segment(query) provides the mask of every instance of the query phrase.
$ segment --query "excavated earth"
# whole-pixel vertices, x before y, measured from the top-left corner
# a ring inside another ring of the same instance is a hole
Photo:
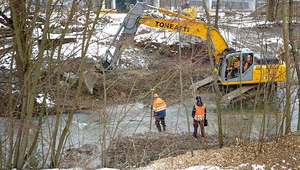
[[[165,132],[159,133],[151,133],[138,134],[131,136],[121,137],[115,140],[112,148],[109,154],[109,166],[115,168],[126,169],[130,169],[140,167],[144,167],[148,165],[152,161],[159,160],[164,158],[180,156],[185,154],[193,149],[194,151],[199,150],[214,150],[219,148],[218,135],[210,135],[205,138],[194,138],[186,133],[177,133],[177,134]],[[230,146],[233,140],[229,137],[224,137],[224,146]],[[174,168],[168,167],[169,170]],[[160,168],[164,169],[163,167]]]
[[[219,141],[217,135],[211,135],[204,138],[190,138],[190,135],[182,133],[182,134],[159,133],[139,134],[132,137],[123,137],[116,139],[113,147],[109,154],[110,156],[110,167],[124,169],[156,169],[160,170],[169,169],[183,169],[194,166],[207,166],[231,169],[253,169],[255,165],[260,165],[265,169],[300,169],[300,131],[291,132],[291,133],[276,140],[266,141],[261,146],[261,142],[250,142],[243,140],[230,138],[229,136],[223,136],[223,147],[219,149]],[[193,154],[193,157],[191,153],[191,147]]]
[[[232,145],[228,147],[226,145],[220,149],[215,149],[211,145],[207,151],[201,147],[194,151],[192,156],[190,151],[188,151],[184,154],[178,156],[174,156],[158,160],[151,163],[150,167],[157,169],[182,169],[194,166],[210,166],[223,168],[228,167],[225,169],[252,169],[256,166],[259,165],[266,169],[295,169],[295,170],[300,168],[300,131],[295,131],[297,132],[292,132],[276,140],[266,142],[262,144],[258,142],[250,142],[236,139]],[[195,143],[202,143],[196,140]],[[154,166],[158,164],[162,166]]]
[[[178,51],[178,45],[171,45],[159,52],[159,56],[155,58],[149,66],[145,69],[140,66],[136,66],[126,70],[118,69],[105,72],[105,76],[99,73],[93,74],[91,76],[88,80],[93,80],[94,82],[93,94],[91,94],[86,86],[83,85],[82,98],[79,102],[78,108],[81,108],[84,113],[87,110],[92,110],[90,103],[96,100],[102,100],[104,95],[103,88],[105,79],[105,86],[110,88],[107,92],[107,103],[122,104],[125,100],[129,100],[130,103],[138,101],[146,104],[150,104],[151,94],[150,96],[151,89],[155,89],[156,93],[162,94],[164,99],[168,100],[168,105],[172,105],[178,103],[179,99],[181,86],[180,81],[180,72],[178,68],[179,59],[178,54],[169,52],[172,51]],[[206,46],[200,43],[194,45],[193,49],[189,47],[183,48],[181,60],[182,64],[181,75],[182,73],[182,79],[183,99],[186,100],[186,99],[190,100],[196,92],[190,89],[190,86],[194,83],[199,81],[211,75],[211,67],[209,63],[209,58],[206,54]],[[143,45],[136,44],[136,47],[143,51],[146,57],[157,55],[153,52],[161,45],[156,43],[151,43],[150,47],[146,47]],[[92,68],[94,63],[87,61],[86,68]],[[193,50],[203,54],[193,54],[195,57],[190,57]],[[126,64],[126,60],[121,60],[119,64]],[[127,55],[131,55],[129,51]]]

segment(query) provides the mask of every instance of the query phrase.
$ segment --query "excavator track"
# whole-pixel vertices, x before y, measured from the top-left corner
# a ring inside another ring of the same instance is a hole
[[[222,104],[229,105],[241,100],[241,99],[245,99],[250,98],[255,96],[256,92],[257,91],[251,91],[255,89],[256,89],[257,85],[255,84],[253,85],[244,85],[236,89],[231,92],[226,94],[223,97],[222,95],[221,102]],[[241,96],[242,94],[242,98]]]
[[[228,105],[230,105],[239,101],[242,99],[245,99],[254,97],[256,93],[257,84],[252,84],[248,85],[243,85],[230,92],[225,94],[221,99],[221,104]],[[214,82],[213,75],[191,85],[190,88],[191,90],[195,90],[195,91],[199,88],[207,85],[212,84],[213,80]],[[226,86],[220,85],[224,87],[218,87],[221,89],[226,89]],[[241,95],[242,93],[242,98],[240,97]]]
[[[199,88],[204,86],[213,82],[214,80],[213,76],[209,76],[211,77],[208,77],[202,80],[192,84],[190,87],[190,89],[195,91]],[[216,78],[218,77],[216,76],[215,76]]]

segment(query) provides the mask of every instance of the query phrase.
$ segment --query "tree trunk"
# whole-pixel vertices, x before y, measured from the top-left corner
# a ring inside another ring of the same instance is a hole
[[[267,21],[273,22],[275,20],[274,13],[275,15],[274,11],[276,11],[275,8],[275,0],[268,0],[267,3]]]
[[[82,44],[81,58],[81,62],[79,67],[78,74],[79,79],[78,82],[77,90],[75,94],[75,100],[73,104],[73,106],[77,106],[79,100],[79,96],[81,93],[81,89],[83,81],[83,72],[85,60],[85,57],[89,46],[90,40],[96,24],[98,20],[100,12],[102,6],[101,4],[97,10],[96,17],[93,23],[91,30],[88,29],[88,22],[86,22],[85,28],[83,32],[83,42],[87,42]],[[58,163],[63,145],[66,139],[67,134],[73,118],[73,116],[77,108],[73,108],[70,113],[68,117],[68,119],[61,135],[58,145],[55,155],[54,159],[52,160],[51,165],[55,167]],[[66,26],[66,30],[67,30],[68,27],[75,12],[76,1],[73,1],[71,11],[68,19],[68,23]],[[88,7],[89,7],[87,16],[87,20],[89,20],[89,15],[91,11],[91,6],[89,3]],[[62,41],[60,41],[60,47],[59,51],[61,51]],[[63,38],[66,33],[66,31],[65,31],[64,31],[62,36]]]
[[[220,103],[221,95],[219,87],[217,83],[216,75],[214,67],[214,62],[211,48],[210,39],[210,18],[208,10],[206,5],[206,1],[204,0],[203,1],[203,2],[207,18],[207,46],[209,54],[210,61],[211,67],[212,68],[211,71],[213,75],[214,82],[214,86],[216,91],[217,108],[218,116],[218,128],[219,144],[220,149],[223,145],[223,138],[222,127],[221,110]]]
[[[216,11],[215,25],[215,28],[219,30],[218,23],[219,16],[219,12],[220,0],[217,0]]]
[[[264,110],[261,126],[261,128],[259,140],[260,141],[259,146],[259,153],[261,153],[263,148],[264,139],[265,133],[266,119],[266,115],[268,111],[268,106],[269,94],[269,90],[270,86],[269,83],[266,83],[266,87],[264,89]]]
[[[283,27],[283,31],[284,47],[285,53],[286,71],[286,103],[284,111],[286,118],[285,130],[285,134],[288,134],[291,130],[291,116],[290,111],[291,97],[290,93],[291,95],[291,71],[289,49],[288,29],[287,26],[287,10],[286,12],[287,5],[286,7],[287,0],[283,0],[282,3],[282,13]]]
[[[294,60],[295,67],[298,79],[298,85],[300,85],[300,73],[299,58],[298,60],[299,55],[296,50],[297,48],[297,47],[294,40],[293,33],[294,28],[293,25],[293,13],[294,15],[293,6],[293,0],[289,0],[289,39],[292,49],[291,48],[293,58]],[[300,128],[300,106],[298,109],[298,123],[297,130],[299,130]],[[300,97],[300,88],[298,86],[297,94],[299,100]]]
[[[11,61],[10,67],[9,84],[9,90],[8,90],[10,95],[9,98],[9,104],[8,108],[10,121],[10,125],[9,142],[9,146],[10,148],[8,153],[7,166],[5,167],[12,167],[12,159],[14,147],[13,145],[14,141],[14,119],[13,112],[14,108],[13,103],[12,84],[13,65],[14,58]]]

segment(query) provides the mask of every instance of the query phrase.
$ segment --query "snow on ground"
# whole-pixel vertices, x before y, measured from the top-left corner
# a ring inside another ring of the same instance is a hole
[[[209,166],[195,166],[184,169],[185,170],[222,170],[226,169],[227,170],[242,169],[243,167],[249,165],[247,164],[243,164],[239,166],[234,168],[231,167],[227,168],[222,168],[214,166],[215,167]],[[252,165],[252,170],[264,170],[264,165]],[[162,167],[162,165],[156,165],[150,168],[140,168],[140,170],[155,170],[157,166],[158,167]],[[60,169],[56,168],[58,169],[50,169],[53,170],[83,170],[85,169],[77,168],[64,169]],[[97,170],[118,170],[120,169],[110,168],[103,168],[99,169],[94,169]],[[49,169],[42,169],[45,170],[51,170]]]
[[[110,21],[112,22],[107,23],[105,22],[96,24],[95,31],[96,34],[91,37],[88,48],[86,56],[88,58],[92,58],[98,60],[100,56],[104,54],[109,46],[109,43],[112,39],[116,33],[120,26],[126,14],[121,14],[104,14],[99,17]],[[157,28],[153,28],[143,25],[138,28],[137,34],[134,38],[136,42],[146,41],[146,39],[152,42],[165,43],[171,45],[178,41],[178,32],[166,31],[168,30],[163,31]],[[76,42],[68,43],[62,45],[62,51],[60,55],[61,59],[65,59],[69,57],[76,58],[81,57],[82,53],[82,43],[86,44],[88,42],[83,42],[81,32],[66,34],[66,38],[76,38]],[[220,13],[220,22],[226,23],[227,19],[231,27],[241,28],[246,27],[251,27],[255,26],[259,23],[246,16],[249,14],[238,15],[229,17],[224,15],[224,13]],[[221,34],[229,44],[230,47],[232,42],[237,41],[236,34],[220,29]],[[282,45],[283,40],[277,37],[265,40],[267,42],[278,42]],[[2,60],[6,60],[6,63],[10,63],[10,59],[9,59],[12,54],[6,54],[1,60],[1,66],[4,62]],[[130,60],[131,61],[140,56],[128,56],[123,54],[122,59]],[[57,24],[61,19],[58,15],[53,15],[52,21]],[[38,45],[33,46],[33,58],[37,56],[38,52]],[[38,37],[42,32],[38,27],[35,31],[35,37]],[[85,19],[81,17],[78,17],[78,23],[85,24]],[[61,34],[50,34],[51,39],[58,38]],[[125,48],[125,52],[131,53],[130,49],[131,50],[138,50],[136,49]],[[114,52],[114,47],[111,47],[111,52]],[[9,68],[9,64],[4,65],[4,67]],[[54,59],[58,57],[55,52]],[[45,56],[47,56],[47,51],[45,51]],[[158,16],[159,16],[159,13],[154,13]],[[1,48],[9,48],[7,46]]]
[[[47,94],[47,96],[45,100],[46,100],[46,103],[47,107],[52,107],[56,104],[55,103],[51,98],[49,94]],[[44,94],[38,94],[36,98],[38,100],[36,100],[39,104],[43,104],[42,103],[44,99]]]
[[[237,167],[231,167],[221,168],[217,166],[195,166],[184,169],[185,170],[226,170],[224,169],[228,170],[232,170],[243,169],[243,167],[247,166],[248,168],[248,164],[243,164]],[[140,170],[154,170],[162,166],[161,164],[156,164],[152,165],[148,168],[140,168]],[[251,165],[252,170],[264,170],[264,165]],[[102,170],[101,168],[100,170]]]

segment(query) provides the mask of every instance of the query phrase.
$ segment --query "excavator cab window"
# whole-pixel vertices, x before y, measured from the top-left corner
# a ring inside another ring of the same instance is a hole
[[[254,56],[254,64],[257,65],[276,65],[280,64],[280,59],[272,55],[264,53],[266,54],[262,55],[259,53],[255,53]]]
[[[239,60],[239,56],[235,55],[234,56],[230,56],[227,60],[227,66],[225,74],[226,79],[230,79],[238,77],[239,73],[239,65],[240,67]]]
[[[225,64],[224,67],[226,66],[225,76],[225,79],[228,79],[230,77],[231,69],[231,65],[229,61],[231,60],[227,59],[226,60],[226,65]]]
[[[224,58],[220,57],[218,66],[217,66],[219,77],[223,76],[222,75],[223,59]]]
[[[258,64],[261,65],[272,65],[279,64],[279,59],[277,58],[267,58],[263,59],[259,59],[261,60],[256,59]]]
[[[253,54],[251,53],[244,53],[243,56],[243,70],[242,68],[243,73],[248,70],[248,69],[253,63]]]
[[[255,57],[254,58],[254,64],[256,65],[260,65],[260,60]]]

